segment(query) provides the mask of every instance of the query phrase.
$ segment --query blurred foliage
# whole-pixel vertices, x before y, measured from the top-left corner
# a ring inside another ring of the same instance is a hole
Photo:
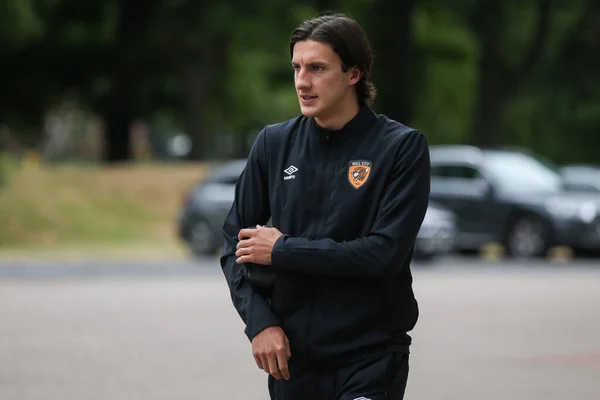
[[[3,0],[0,21],[4,86],[0,102],[0,122],[9,126],[25,144],[39,143],[44,131],[44,119],[48,111],[64,100],[77,101],[81,108],[104,119],[107,131],[106,160],[118,160],[130,158],[127,125],[140,118],[163,129],[188,132],[193,138],[193,158],[227,157],[248,150],[246,141],[239,139],[239,149],[222,149],[216,136],[224,133],[245,136],[271,123],[293,117],[299,113],[289,61],[288,35],[301,21],[323,10],[346,12],[359,20],[369,35],[375,51],[373,78],[380,94],[373,108],[424,131],[432,143],[471,143],[526,146],[559,162],[600,162],[600,155],[596,150],[600,142],[600,2],[592,0],[540,0],[525,2],[514,0],[352,0],[342,1],[193,0],[130,2],[123,0]]]

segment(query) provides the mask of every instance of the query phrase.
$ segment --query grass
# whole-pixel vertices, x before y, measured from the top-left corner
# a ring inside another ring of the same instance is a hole
[[[208,168],[201,164],[133,164],[107,167],[83,166],[43,167],[36,165],[28,165],[12,170],[5,178],[0,190],[0,252],[6,254],[24,252],[74,251],[79,252],[102,251],[107,248],[126,249],[175,249],[179,246],[176,237],[176,219],[183,196],[190,187],[204,177]]]

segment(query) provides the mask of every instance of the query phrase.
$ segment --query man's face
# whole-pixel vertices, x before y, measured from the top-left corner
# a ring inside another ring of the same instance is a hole
[[[360,79],[360,72],[355,68],[351,68],[346,72],[342,72],[342,63],[339,57],[328,44],[311,40],[297,42],[293,50],[292,65],[295,69],[294,80],[302,114],[306,116],[311,116],[317,119],[326,120],[334,116],[350,103],[348,101],[355,101],[355,93],[352,86]]]

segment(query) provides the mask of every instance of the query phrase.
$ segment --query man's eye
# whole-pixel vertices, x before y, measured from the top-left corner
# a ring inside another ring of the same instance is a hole
[[[314,66],[312,67],[313,71],[320,71],[324,70],[324,67],[320,66]]]

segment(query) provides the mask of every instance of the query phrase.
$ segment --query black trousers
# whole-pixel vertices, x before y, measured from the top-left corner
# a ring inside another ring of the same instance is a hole
[[[392,353],[379,358],[365,360],[331,369],[316,370],[304,368],[290,363],[290,380],[277,380],[269,374],[268,383],[269,391],[271,400],[393,400],[403,400],[409,372],[408,354],[400,353]]]

